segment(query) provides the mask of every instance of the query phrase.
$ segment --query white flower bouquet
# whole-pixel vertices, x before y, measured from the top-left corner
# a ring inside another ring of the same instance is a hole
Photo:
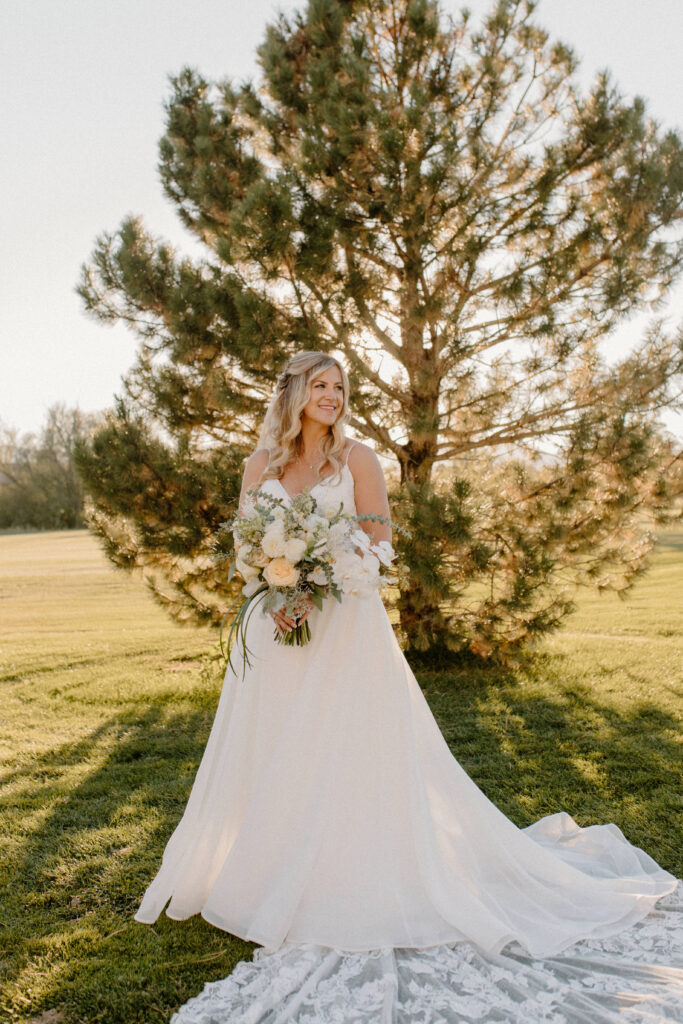
[[[395,551],[387,540],[374,545],[359,523],[365,520],[388,522],[384,517],[375,515],[352,515],[343,511],[343,506],[320,504],[307,490],[296,496],[289,503],[259,489],[250,493],[242,510],[230,521],[221,526],[215,546],[220,558],[231,538],[234,542],[235,557],[229,567],[228,580],[237,572],[244,581],[240,606],[232,622],[227,643],[229,653],[236,636],[241,636],[245,663],[249,663],[246,632],[249,617],[258,603],[264,613],[284,609],[289,616],[299,618],[311,602],[321,611],[325,598],[332,596],[341,602],[344,596],[367,596],[387,583]],[[273,639],[282,644],[302,646],[311,640],[311,632],[307,619],[281,635],[276,629]],[[226,615],[227,620],[235,606],[236,601]]]

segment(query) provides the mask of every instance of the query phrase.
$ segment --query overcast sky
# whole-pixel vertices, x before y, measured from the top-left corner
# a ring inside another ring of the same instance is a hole
[[[157,142],[163,131],[163,102],[169,93],[168,76],[189,63],[210,79],[231,78],[238,81],[255,75],[254,51],[275,11],[301,6],[291,2],[213,0],[0,0],[0,83],[3,155],[0,167],[2,218],[0,229],[0,421],[23,430],[34,430],[42,424],[47,407],[60,400],[90,412],[109,405],[136,350],[136,340],[123,326],[104,327],[86,317],[74,288],[99,232],[116,229],[126,214],[142,215],[147,229],[190,251],[192,247],[157,179]],[[581,79],[588,84],[598,69],[609,67],[624,94],[646,97],[651,114],[665,127],[683,127],[683,66],[679,46],[683,35],[683,1],[674,0],[542,0],[535,19],[574,48],[582,59]],[[671,322],[683,318],[683,286],[678,287],[670,305]],[[490,0],[469,0],[475,18],[490,8]],[[619,337],[625,348],[641,327],[628,325]],[[462,4],[441,0],[445,10],[457,11]],[[681,418],[668,423],[680,431]]]

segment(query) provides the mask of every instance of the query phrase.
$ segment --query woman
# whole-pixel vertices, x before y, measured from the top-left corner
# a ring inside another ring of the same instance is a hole
[[[656,902],[676,889],[676,879],[610,825],[580,829],[566,813],[553,814],[520,831],[476,787],[451,754],[395,638],[378,594],[307,608],[313,639],[304,647],[277,645],[272,634],[295,626],[283,612],[251,617],[247,641],[255,655],[244,679],[229,669],[209,741],[184,815],[166,849],[161,870],[148,889],[135,919],[153,923],[170,898],[167,914],[180,920],[198,912],[219,928],[267,947],[225,980],[209,985],[173,1019],[178,1022],[373,1021],[540,1020],[573,1021],[626,1020],[622,992],[635,985],[639,997],[671,1013],[667,1000],[683,998],[660,963],[670,964],[680,914],[649,914]],[[343,427],[348,415],[348,379],[341,364],[330,356],[303,351],[288,362],[266,416],[258,448],[246,463],[241,500],[256,486],[287,502],[307,487],[321,504],[389,517],[386,491],[379,461],[368,446],[346,440]],[[653,954],[642,929],[659,942],[659,968],[624,972],[623,955],[637,962]],[[366,523],[374,543],[392,538],[388,524]],[[621,959],[614,961],[607,938],[617,935]],[[591,942],[579,956],[574,945],[590,938]]]

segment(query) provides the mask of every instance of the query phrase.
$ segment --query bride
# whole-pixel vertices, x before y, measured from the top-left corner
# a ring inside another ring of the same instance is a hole
[[[520,830],[489,801],[454,759],[399,647],[378,593],[307,608],[313,638],[304,648],[274,643],[274,632],[290,630],[296,623],[282,612],[252,615],[247,638],[252,663],[242,678],[240,650],[228,670],[210,737],[184,814],[166,848],[161,867],[145,894],[135,920],[152,924],[163,910],[176,920],[200,913],[209,923],[263,947],[224,980],[210,983],[174,1015],[173,1024],[274,1024],[282,1022],[517,1022],[683,1021],[683,916],[677,880],[611,824],[580,828],[566,812],[552,814]],[[330,355],[302,351],[289,361],[267,411],[258,448],[246,463],[240,502],[257,487],[286,502],[307,487],[322,505],[390,517],[381,465],[370,447],[344,437],[349,408],[349,381],[342,365]],[[392,538],[389,524],[363,521],[374,543]]]

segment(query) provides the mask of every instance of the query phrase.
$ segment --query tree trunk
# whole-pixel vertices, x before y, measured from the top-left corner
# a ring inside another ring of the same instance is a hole
[[[440,557],[438,526],[425,514],[430,493],[432,469],[437,451],[438,427],[439,380],[434,372],[432,351],[423,349],[421,337],[417,346],[413,337],[413,355],[411,381],[414,413],[409,422],[409,439],[404,448],[404,457],[401,464],[401,485],[407,494],[410,507],[408,517],[411,533],[409,541],[410,556],[407,560],[410,570],[406,587],[401,593],[398,604],[401,629],[406,639],[406,652],[420,652],[436,648],[444,650],[447,627],[438,602],[434,597],[435,563]]]

